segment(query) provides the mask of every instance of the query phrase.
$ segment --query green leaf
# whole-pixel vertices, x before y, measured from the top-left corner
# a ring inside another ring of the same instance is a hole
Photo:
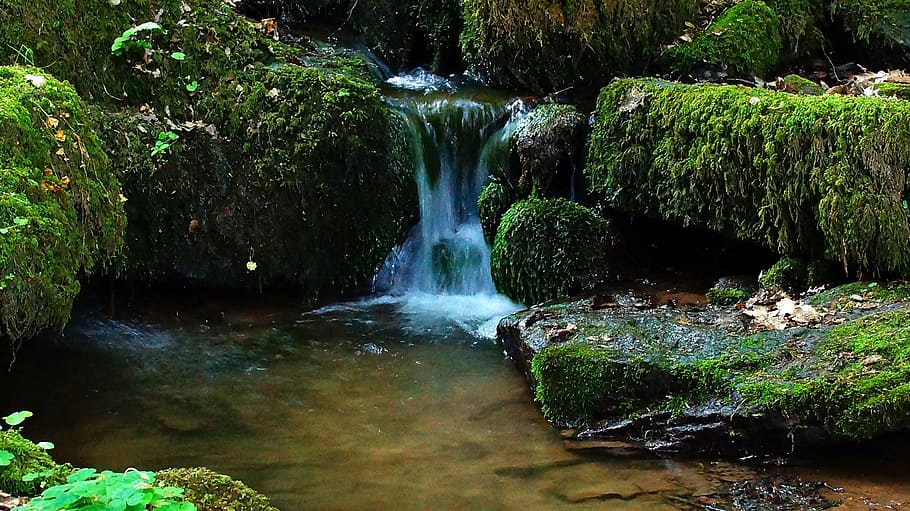
[[[93,468],[82,468],[72,474],[66,478],[68,483],[74,483],[87,480],[97,474],[97,470]]]
[[[33,413],[29,411],[21,411],[10,414],[2,419],[10,426],[16,426],[20,424],[33,415]]]
[[[43,471],[35,472],[31,472],[23,476],[22,479],[23,482],[32,482],[36,480],[45,478],[54,474],[51,470],[45,470]]]
[[[10,465],[12,460],[14,459],[14,455],[9,452],[5,450],[0,450],[0,467]]]
[[[5,235],[9,233],[10,229],[8,228],[0,228],[0,235]]]
[[[175,60],[182,61],[186,59],[186,54],[181,52],[173,52],[170,56],[171,58]]]
[[[44,450],[51,450],[55,448],[55,445],[51,442],[45,441],[41,441],[43,442],[39,442],[35,445],[40,448]]]
[[[903,209],[907,210],[909,206],[908,205],[908,201],[903,199],[902,204]]]
[[[186,90],[189,92],[195,92],[198,88],[198,83],[195,79],[194,81],[186,85]]]
[[[25,217],[16,217],[12,220],[16,226],[25,226],[29,224],[29,219]]]

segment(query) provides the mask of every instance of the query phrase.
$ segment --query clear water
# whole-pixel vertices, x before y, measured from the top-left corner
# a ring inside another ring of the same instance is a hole
[[[557,430],[550,428],[534,406],[524,380],[494,342],[469,335],[463,328],[479,329],[490,318],[464,314],[456,322],[440,318],[433,304],[383,299],[365,303],[343,304],[300,315],[287,308],[208,306],[208,311],[153,303],[120,322],[96,313],[78,316],[63,338],[27,342],[10,373],[0,376],[4,390],[1,410],[30,409],[36,413],[24,432],[34,439],[56,442],[55,457],[83,466],[156,469],[169,466],[207,466],[242,479],[266,494],[283,510],[450,509],[480,510],[491,509],[673,509],[666,495],[688,495],[711,488],[713,477],[691,464],[658,459],[596,457],[565,450]],[[593,499],[602,494],[623,495],[606,504]]]

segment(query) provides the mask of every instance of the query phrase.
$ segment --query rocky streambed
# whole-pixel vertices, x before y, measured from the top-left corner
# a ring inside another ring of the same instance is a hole
[[[504,318],[497,327],[500,340],[528,381],[544,414],[574,440],[630,442],[648,450],[741,456],[792,453],[831,442],[864,440],[907,429],[910,398],[907,361],[910,354],[910,286],[899,284],[856,283],[795,299],[780,294],[756,296],[745,303],[727,307],[670,301],[658,306],[647,292],[600,293],[562,302],[539,305]]]

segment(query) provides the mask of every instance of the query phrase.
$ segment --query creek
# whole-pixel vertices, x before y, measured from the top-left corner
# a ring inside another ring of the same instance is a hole
[[[492,338],[498,319],[519,307],[496,293],[489,270],[489,254],[476,215],[476,198],[489,174],[505,163],[507,134],[524,110],[520,102],[482,90],[461,89],[438,77],[418,74],[399,78],[389,95],[409,124],[417,155],[422,219],[408,240],[391,254],[376,279],[377,295],[308,312],[278,296],[245,300],[213,296],[142,296],[113,317],[89,299],[80,306],[65,334],[31,340],[20,349],[10,372],[0,374],[2,410],[29,409],[35,413],[24,431],[31,438],[56,442],[55,458],[81,466],[156,469],[174,466],[206,466],[245,481],[283,510],[422,510],[695,509],[686,503],[722,490],[731,482],[761,480],[780,470],[729,463],[676,460],[623,449],[594,449],[567,443],[541,416],[524,379]],[[857,475],[855,457],[832,463],[809,461],[784,470],[785,475],[824,479],[848,490],[834,496],[845,501],[844,509],[864,509],[910,499],[910,486],[892,465],[877,463]]]

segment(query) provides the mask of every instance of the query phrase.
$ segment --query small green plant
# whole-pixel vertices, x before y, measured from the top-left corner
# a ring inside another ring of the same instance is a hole
[[[155,485],[155,473],[130,469],[123,473],[108,471],[100,472],[91,468],[83,468],[68,476],[65,484],[54,486],[44,491],[41,496],[31,500],[23,507],[16,508],[17,511],[60,511],[64,510],[85,511],[105,511],[109,510],[126,511],[196,511],[195,505],[183,499],[183,489],[175,487],[164,487]]]
[[[159,133],[154,147],[152,148],[151,155],[156,156],[168,150],[179,138],[177,134],[171,131]]]
[[[3,418],[4,421],[8,426],[13,427],[19,425],[26,419],[32,415],[32,412],[26,411],[19,411],[11,414]],[[0,467],[9,466],[15,458],[13,454],[6,450],[0,450]],[[7,278],[3,282],[5,288],[6,281],[11,276],[7,274]]]
[[[114,41],[111,47],[111,53],[117,56],[121,56],[135,48],[152,49],[151,43],[145,40],[133,40],[134,36],[140,33],[145,32],[155,33],[156,32],[163,32],[162,28],[158,23],[152,22],[147,22],[125,30],[119,37],[117,37]]]
[[[14,64],[20,64],[35,67],[34,52],[29,46],[21,45],[17,48],[7,44],[7,47],[11,49],[16,55],[14,62]]]

